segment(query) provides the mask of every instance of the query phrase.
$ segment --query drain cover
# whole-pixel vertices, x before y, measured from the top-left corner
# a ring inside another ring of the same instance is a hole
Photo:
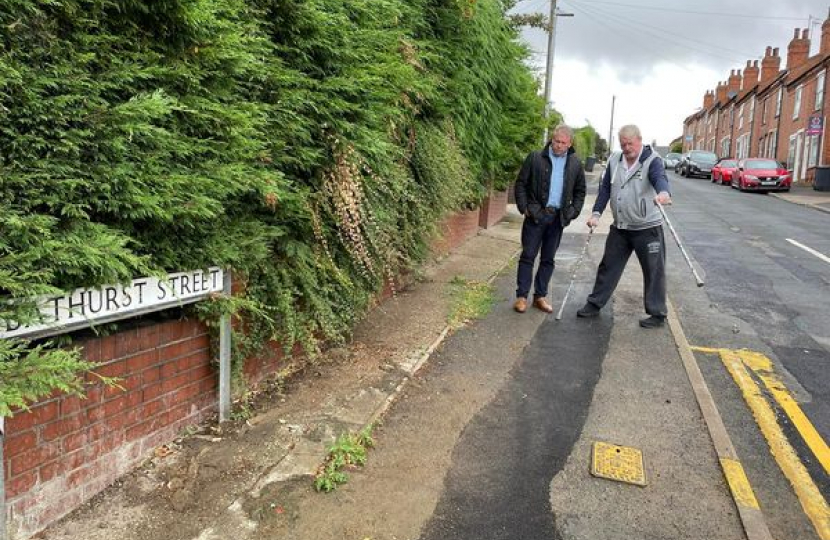
[[[621,446],[603,442],[594,442],[592,452],[591,474],[594,476],[641,486],[646,486],[646,481],[642,452],[636,448]]]

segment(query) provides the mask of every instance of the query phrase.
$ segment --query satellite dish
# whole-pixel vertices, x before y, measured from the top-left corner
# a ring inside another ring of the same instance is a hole
[[[734,91],[730,91],[727,93],[727,97],[730,99],[736,96],[737,96],[738,92]]]

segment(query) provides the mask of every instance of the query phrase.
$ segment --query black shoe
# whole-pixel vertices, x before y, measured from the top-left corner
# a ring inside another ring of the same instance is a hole
[[[600,308],[589,302],[585,302],[587,303],[577,311],[577,317],[585,318],[598,316],[600,312]]]
[[[662,327],[665,323],[665,317],[659,316],[651,316],[644,319],[639,320],[639,325],[644,328],[653,328]]]

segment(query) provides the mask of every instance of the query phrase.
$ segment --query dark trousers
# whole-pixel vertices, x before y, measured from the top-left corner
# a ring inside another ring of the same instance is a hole
[[[666,298],[665,261],[665,244],[662,226],[636,231],[618,229],[612,225],[606,241],[604,255],[599,266],[593,291],[587,299],[590,303],[600,308],[609,301],[622,275],[632,251],[636,253],[643,273],[644,293],[644,305],[646,313],[653,316],[665,317],[667,313]]]
[[[544,213],[536,223],[533,218],[525,217],[522,229],[522,252],[518,264],[516,297],[527,298],[532,280],[534,287],[534,297],[543,297],[547,295],[549,283],[555,267],[554,257],[560,243],[563,230],[558,213],[550,214]],[[540,260],[534,282],[533,277],[533,266],[538,253]]]

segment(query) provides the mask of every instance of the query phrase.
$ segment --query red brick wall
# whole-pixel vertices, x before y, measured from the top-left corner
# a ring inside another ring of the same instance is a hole
[[[98,374],[120,378],[123,389],[105,387],[91,375],[86,400],[59,394],[34,404],[29,412],[20,412],[7,420],[4,459],[8,520],[11,529],[21,537],[28,536],[68,513],[134,467],[157,446],[173,439],[186,426],[200,422],[215,409],[217,378],[210,361],[209,340],[205,327],[196,321],[174,321],[125,331],[103,338],[86,340],[82,345],[85,359],[101,363]]]
[[[733,130],[732,151],[733,155],[737,155],[737,150],[738,140],[743,136],[750,134],[750,131],[753,126],[752,121],[752,116],[750,115],[751,107],[751,103],[755,96],[751,96],[740,103],[733,106],[735,112]],[[755,154],[751,151],[752,140],[752,136],[749,135],[747,144],[745,157],[753,157]]]
[[[789,137],[800,130],[806,130],[808,117],[814,112],[815,96],[815,78],[813,74],[799,81],[803,86],[800,112],[798,118],[792,119],[797,85],[785,89],[781,119],[781,127],[777,159],[781,161],[787,161],[789,146]],[[799,179],[801,184],[807,184],[811,182],[814,173],[813,169],[808,169],[806,176]],[[807,143],[806,132],[802,131],[802,137],[801,156],[800,160],[802,164],[805,156],[804,147]],[[792,170],[793,164],[788,162],[787,166]]]
[[[508,191],[491,191],[490,195],[483,203],[480,209],[479,222],[479,226],[486,229],[491,227],[502,219],[506,215],[508,198]]]
[[[441,255],[448,253],[462,244],[467,240],[478,233],[479,223],[479,209],[458,212],[445,218],[439,227],[440,237],[433,243],[432,250],[435,253]]]
[[[718,117],[719,127],[717,137],[715,153],[720,157],[727,157],[724,153],[722,145],[722,140],[725,138],[729,138],[730,142],[728,150],[728,155],[733,157],[735,152],[734,147],[734,142],[735,140],[733,130],[734,127],[730,121],[730,116],[734,106],[732,103],[722,108]]]

